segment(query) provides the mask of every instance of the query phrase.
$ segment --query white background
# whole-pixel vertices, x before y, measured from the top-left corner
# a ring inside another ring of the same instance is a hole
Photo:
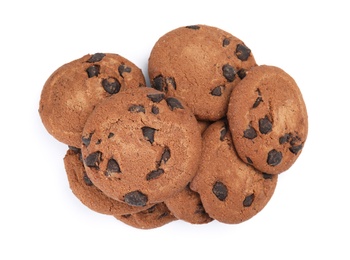
[[[0,241],[0,259],[164,259],[259,259],[350,259],[349,166],[350,157],[349,112],[349,66],[350,50],[349,31],[350,17],[346,1],[197,1],[76,1],[33,1],[2,1],[0,5],[0,18],[1,128]],[[205,24],[221,28],[243,40],[252,51],[258,63],[279,66],[295,79],[302,91],[309,115],[309,135],[302,154],[292,168],[281,175],[274,196],[264,210],[250,220],[238,225],[227,225],[215,221],[206,225],[192,225],[180,220],[154,230],[141,230],[130,227],[111,217],[93,212],[81,204],[74,196],[69,188],[64,169],[63,160],[67,147],[50,136],[43,127],[38,112],[41,89],[49,75],[61,65],[88,53],[105,52],[117,53],[134,62],[147,74],[147,62],[152,46],[160,36],[175,28],[195,24]]]

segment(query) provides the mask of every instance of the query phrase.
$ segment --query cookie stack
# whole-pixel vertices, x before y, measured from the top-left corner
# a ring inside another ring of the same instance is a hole
[[[271,198],[277,185],[278,175],[291,167],[300,155],[307,137],[308,121],[306,108],[300,90],[292,77],[278,67],[257,64],[251,51],[240,39],[218,28],[205,25],[194,25],[175,29],[162,36],[155,44],[149,57],[148,72],[151,86],[147,86],[142,71],[133,63],[120,55],[109,53],[98,53],[86,56],[61,66],[49,77],[42,90],[39,111],[44,126],[51,135],[69,147],[63,160],[71,190],[82,203],[94,211],[112,216],[128,225],[142,229],[156,228],[175,220],[181,220],[194,224],[204,224],[215,220],[229,224],[238,224],[251,218],[263,209]]]

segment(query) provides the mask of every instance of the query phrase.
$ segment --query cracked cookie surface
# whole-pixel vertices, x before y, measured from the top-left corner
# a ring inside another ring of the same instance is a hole
[[[83,130],[82,143],[82,154],[87,174],[93,183],[108,196],[117,200],[122,201],[130,205],[142,207],[151,204],[161,202],[184,188],[193,177],[196,172],[200,158],[201,146],[201,133],[195,116],[178,98],[166,97],[163,93],[151,88],[139,88],[114,95],[99,104],[89,117]]]
[[[227,117],[232,134],[235,147],[241,159],[261,171],[272,174],[278,174],[290,168],[300,155],[307,137],[308,129],[308,119],[306,107],[300,90],[293,78],[280,68],[272,66],[263,65],[252,68],[246,76],[236,87],[233,91],[230,99]]]

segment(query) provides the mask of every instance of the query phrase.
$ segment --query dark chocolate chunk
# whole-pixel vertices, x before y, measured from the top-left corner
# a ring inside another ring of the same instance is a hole
[[[253,202],[255,197],[254,193],[251,194],[245,197],[244,201],[243,202],[243,206],[245,207],[249,207],[251,206]]]
[[[164,212],[158,216],[157,219],[159,220],[169,215],[169,212]]]
[[[164,174],[164,170],[160,168],[155,170],[154,170],[150,172],[146,175],[146,179],[147,181],[152,180],[157,178],[163,174]]]
[[[143,135],[147,141],[149,141],[152,145],[154,141],[154,136],[156,129],[149,127],[146,126],[141,128],[142,130]]]
[[[159,114],[159,108],[156,106],[152,106],[151,112],[154,114]]]
[[[170,150],[168,147],[164,147],[164,149],[161,157],[160,164],[164,163],[165,164],[170,158],[171,157]]]
[[[97,151],[90,154],[86,157],[84,161],[86,166],[91,167],[89,168],[94,168],[99,169],[99,165],[101,160],[102,154],[100,151]]]
[[[268,153],[267,163],[272,166],[276,166],[277,165],[281,162],[283,157],[282,152],[277,151],[277,150],[274,149],[272,150]]]
[[[211,95],[216,96],[221,96],[222,94],[222,88],[224,88],[224,86],[219,86],[215,87],[211,92],[210,91]]]
[[[297,154],[301,149],[302,151],[303,145],[304,144],[299,144],[301,145],[296,145],[289,148],[289,149],[293,154]]]
[[[177,87],[176,88],[176,83],[174,78],[172,77],[167,77],[166,80],[167,85],[167,89],[165,90],[168,90],[169,86],[173,86],[172,87],[175,91]]]
[[[92,63],[101,61],[105,56],[105,54],[103,53],[96,53],[90,56],[92,57],[88,58],[90,59],[86,61],[89,63]]]
[[[228,191],[226,185],[219,181],[217,181],[213,186],[212,191],[217,198],[221,201],[224,201],[226,198],[228,194]]]
[[[179,100],[175,98],[171,97],[170,97],[166,99],[166,101],[168,105],[169,108],[173,111],[175,109],[184,109],[184,108]]]
[[[124,198],[124,202],[132,206],[139,206],[141,207],[146,205],[148,201],[148,199],[147,195],[146,195],[141,192],[137,190],[138,191],[133,191],[126,194],[125,194]]]
[[[84,183],[88,186],[93,186],[93,184],[89,177],[87,175],[85,171],[83,173],[83,179]]]
[[[110,176],[114,173],[121,173],[121,171],[120,167],[118,163],[115,159],[111,158],[111,160],[110,158],[107,164],[107,168],[105,174],[106,176]]]
[[[159,75],[155,77],[151,83],[152,88],[153,88],[160,91],[166,91],[166,84],[164,79],[162,75]]]
[[[110,94],[115,94],[119,92],[121,87],[121,85],[117,78],[110,77],[107,79],[103,79],[102,81],[102,85],[105,91]]]
[[[95,144],[97,145],[101,144],[102,140],[100,139],[98,139]]]
[[[257,98],[254,103],[253,106],[253,108],[259,107],[257,106],[263,101],[262,97],[257,97]]]
[[[296,135],[297,136],[295,136],[291,134],[291,138],[289,142],[290,144],[290,145],[294,146],[301,141],[300,137]]]
[[[229,45],[230,43],[230,39],[229,38],[225,38],[223,41],[223,47],[225,47]]]
[[[108,136],[108,138],[112,138],[115,134],[111,132],[110,132]]]
[[[166,96],[162,93],[151,93],[153,94],[148,94],[147,97],[153,102],[158,103],[164,99],[165,97]]]
[[[68,145],[69,150],[73,151],[75,154],[81,153],[81,149],[73,146]]]
[[[288,133],[279,138],[279,143],[282,144],[289,142],[289,141],[291,137],[291,133]]]
[[[98,65],[93,65],[89,67],[86,70],[87,73],[89,78],[96,77],[100,74],[100,66]]]
[[[246,155],[246,159],[248,163],[252,165],[253,163],[253,162],[250,157],[247,157]]]
[[[119,75],[122,77],[124,77],[123,74],[124,72],[129,73],[133,70],[132,69],[124,64],[121,64],[118,68]]]
[[[230,65],[228,64],[226,64],[222,67],[223,75],[229,82],[233,82],[235,78],[236,72],[234,68]]]
[[[90,133],[88,137],[84,137],[83,135],[82,140],[83,145],[87,146],[86,147],[90,145],[88,144],[90,144],[93,133]]]
[[[266,115],[264,118],[259,119],[259,130],[262,134],[266,134],[272,131],[272,123]]]
[[[266,173],[262,173],[264,179],[272,179],[273,177],[273,175],[271,174]]]
[[[251,126],[249,125],[247,129],[243,132],[243,137],[247,138],[248,139],[253,139],[257,137],[257,133],[255,129]]]
[[[249,58],[251,51],[248,47],[242,44],[238,44],[236,48],[236,52],[235,53],[239,60],[240,59],[241,61],[245,61]]]
[[[145,109],[143,105],[131,105],[128,109],[128,111],[138,113],[143,112],[141,113],[145,113]]]
[[[242,70],[241,68],[238,72],[237,70],[237,74],[241,80],[242,79],[245,78],[246,74],[246,70],[242,68]]]
[[[196,25],[189,25],[191,26],[186,26],[186,28],[196,30],[200,29],[200,26]]]

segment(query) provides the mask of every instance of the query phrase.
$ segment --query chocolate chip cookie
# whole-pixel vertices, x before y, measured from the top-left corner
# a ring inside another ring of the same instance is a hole
[[[121,214],[130,214],[138,212],[147,209],[147,207],[143,208],[131,206],[125,203],[112,199],[108,197],[92,183],[89,177],[87,176],[81,157],[80,149],[76,148],[70,148],[67,152],[64,158],[64,163],[67,175],[70,188],[75,196],[86,206],[92,210],[102,214],[112,215]]]
[[[172,97],[166,97],[163,93],[152,88],[137,88],[114,95],[99,103],[86,121],[82,137],[82,155],[87,174],[91,181],[108,196],[133,206],[143,207],[150,204],[162,202],[169,197],[185,188],[196,173],[201,153],[201,135],[196,118],[180,99]]]
[[[178,220],[171,212],[164,203],[158,203],[150,208],[134,214],[115,215],[115,218],[130,226],[141,229],[151,229],[160,227],[165,225],[173,221]]]
[[[243,80],[236,86],[232,92],[228,110],[227,117],[232,134],[234,144],[239,155],[242,160],[259,170],[265,172],[272,174],[278,174],[290,168],[300,155],[306,141],[308,130],[308,119],[306,107],[301,93],[298,86],[292,77],[280,68],[273,66],[262,65],[252,68]]]
[[[226,122],[221,120],[210,125],[205,132],[203,136],[203,149],[201,161],[198,171],[191,184],[190,188],[199,193],[205,210],[212,218],[224,223],[231,224],[237,224],[247,220],[253,217],[265,207],[272,196],[276,187],[278,175],[274,175],[263,173],[242,161],[237,155],[234,148],[230,132]]]
[[[59,68],[49,77],[44,85],[41,95],[39,111],[43,124],[49,133],[58,140],[68,145],[79,147],[81,142],[81,134],[86,120],[88,116],[92,111],[96,104],[105,98],[115,94],[122,90],[130,88],[137,88],[141,86],[145,86],[145,81],[143,73],[135,64],[123,57],[117,54],[107,53],[96,53],[92,55],[87,55],[63,65]]]
[[[198,119],[214,121],[219,119],[225,116],[230,95],[233,88],[245,75],[247,70],[256,65],[255,60],[251,51],[244,42],[231,34],[221,29],[215,27],[204,25],[194,25],[192,26],[180,27],[169,32],[160,37],[153,47],[149,59],[148,68],[148,72],[152,87],[163,92],[167,95],[182,99],[192,110]]]

